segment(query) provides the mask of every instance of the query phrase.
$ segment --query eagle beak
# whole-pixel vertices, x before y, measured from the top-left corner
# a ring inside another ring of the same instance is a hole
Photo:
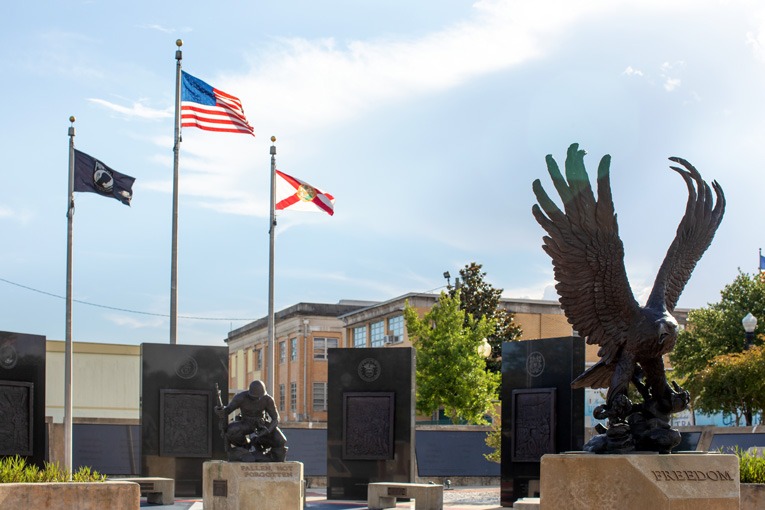
[[[659,343],[661,346],[669,335],[668,329],[665,323],[661,323],[659,327]]]

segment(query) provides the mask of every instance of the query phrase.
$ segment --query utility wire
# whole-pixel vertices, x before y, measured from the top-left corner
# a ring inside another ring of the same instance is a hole
[[[169,317],[169,314],[165,314],[146,312],[122,308],[105,305],[74,299],[72,301],[85,305],[123,312],[150,316]],[[183,319],[217,321],[254,321],[258,319],[246,318],[220,318],[208,317],[186,316],[179,315],[178,318]],[[0,277],[0,281],[18,287],[52,297],[62,299],[66,299],[65,297],[30,287]]]
[[[128,313],[150,316],[164,317],[169,318],[169,314],[164,314],[140,311],[93,303],[76,299],[71,301],[81,304],[106,309]],[[247,318],[228,318],[206,317],[189,316],[179,315],[179,319],[215,321],[242,321],[253,322],[259,319]],[[65,297],[17,283],[0,277],[0,281],[20,288],[59,299],[66,299]],[[427,293],[433,293],[434,291],[446,288],[446,286],[441,286],[424,292]]]

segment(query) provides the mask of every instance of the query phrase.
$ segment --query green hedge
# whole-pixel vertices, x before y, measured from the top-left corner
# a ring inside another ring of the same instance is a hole
[[[17,455],[16,456],[0,458],[0,483],[29,483],[52,482],[102,482],[106,480],[106,476],[99,473],[93,470],[89,467],[81,467],[75,472],[70,475],[69,471],[62,469],[56,464],[45,462],[42,470],[35,465],[27,465],[26,460]]]

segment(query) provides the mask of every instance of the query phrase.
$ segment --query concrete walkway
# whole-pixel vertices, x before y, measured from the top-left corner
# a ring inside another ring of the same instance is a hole
[[[500,490],[499,486],[485,487],[472,487],[455,487],[444,491],[444,508],[452,510],[501,510],[500,499]],[[306,510],[367,510],[366,501],[342,501],[326,499],[326,488],[308,488],[306,492]],[[141,498],[141,508],[157,510],[204,510],[202,499],[192,499],[176,498],[174,505],[155,505],[147,503],[145,498]],[[414,501],[397,503],[396,509],[414,509]]]

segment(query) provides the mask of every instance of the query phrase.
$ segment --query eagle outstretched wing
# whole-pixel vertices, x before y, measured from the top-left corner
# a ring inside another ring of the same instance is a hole
[[[543,237],[543,248],[552,260],[561,305],[569,321],[577,332],[587,338],[587,343],[600,345],[601,363],[610,364],[614,362],[626,340],[627,331],[638,313],[640,308],[631,291],[624,264],[624,248],[618,233],[617,221],[612,199],[609,174],[610,156],[606,155],[600,161],[597,177],[597,202],[594,196],[584,164],[585,151],[578,149],[578,144],[571,144],[567,153],[564,178],[551,154],[546,159],[548,171],[564,205],[564,211],[560,210],[545,192],[539,180],[534,180],[533,189],[539,203],[531,208],[535,218],[549,235]]]
[[[664,308],[671,313],[674,309],[681,294],[695,266],[711,243],[724,214],[725,200],[723,190],[717,182],[713,181],[711,187],[704,181],[695,167],[682,158],[673,157],[669,160],[681,164],[684,169],[674,166],[670,167],[681,175],[686,183],[689,195],[684,215],[678,227],[675,238],[669,248],[657,276],[646,306],[658,309]],[[717,199],[713,201],[712,190],[713,190]]]

